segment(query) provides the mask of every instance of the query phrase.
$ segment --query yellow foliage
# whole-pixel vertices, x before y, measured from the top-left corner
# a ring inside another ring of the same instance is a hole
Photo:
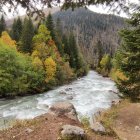
[[[118,82],[118,79],[124,80],[128,80],[128,78],[118,69],[113,68],[110,73],[110,77],[115,81]]]
[[[45,61],[46,58],[51,57],[56,61],[57,59],[57,55],[58,57],[59,53],[56,46],[54,41],[53,41],[51,36],[50,35],[50,30],[49,32],[45,25],[40,25],[38,30],[38,34],[34,36],[33,41],[34,50],[37,50],[39,53],[39,58],[43,61]]]
[[[63,69],[67,79],[71,79],[69,78],[73,77],[74,74],[73,73],[72,69],[70,67],[68,62],[64,63]]]
[[[118,78],[124,81],[129,79],[119,70],[116,70],[115,74],[117,78]]]
[[[48,82],[54,78],[55,77],[56,69],[56,64],[54,60],[53,61],[52,57],[50,57],[46,59],[44,63],[45,64],[46,72],[46,80],[44,81]]]
[[[50,56],[49,51],[49,50],[48,46],[44,43],[43,42],[41,43],[39,45],[39,43],[35,45],[34,49],[35,49],[36,52],[35,52],[37,56],[38,54],[41,59],[43,61]]]
[[[33,59],[34,58],[39,56],[40,55],[39,51],[35,50],[34,50],[32,54]]]
[[[43,63],[42,62],[39,58],[40,57],[34,57],[32,63],[35,67],[39,68],[43,67]]]
[[[109,55],[104,55],[101,61],[100,60],[100,64],[101,68],[107,68],[109,66],[106,66],[110,63],[110,59]]]
[[[16,48],[16,41],[11,39],[11,38],[7,32],[5,30],[3,33],[2,31],[2,35],[1,38],[4,43],[9,46],[12,47]]]

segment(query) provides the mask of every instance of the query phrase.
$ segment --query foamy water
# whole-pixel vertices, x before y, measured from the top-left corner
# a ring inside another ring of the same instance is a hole
[[[30,96],[25,97],[12,100],[1,100],[0,103],[0,124],[1,128],[9,126],[10,122],[16,119],[31,119],[42,114],[47,113],[48,109],[53,103],[61,101],[68,101],[72,103],[74,105],[79,116],[90,116],[99,110],[109,108],[111,105],[111,101],[119,98],[117,94],[113,93],[117,91],[117,87],[116,89],[115,83],[108,78],[105,78],[93,71],[90,71],[87,76],[86,76],[75,81],[68,85],[61,86],[54,90],[41,94]],[[60,94],[61,91],[66,92],[66,94]],[[69,98],[73,98],[72,100]]]

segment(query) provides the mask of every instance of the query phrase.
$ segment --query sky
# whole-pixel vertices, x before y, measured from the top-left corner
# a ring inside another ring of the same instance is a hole
[[[127,17],[129,16],[125,13],[121,11],[119,14],[115,13],[114,13],[108,9],[110,9],[111,8],[104,6],[106,5],[100,5],[94,6],[92,5],[88,7],[90,10],[98,13],[107,14],[113,14],[123,17]],[[140,1],[138,0],[129,0],[129,2],[134,2],[132,3],[139,4],[140,6]]]
[[[123,12],[120,12],[119,14],[111,12],[109,9],[110,8],[103,5],[95,5],[97,6],[93,5],[95,6],[92,5],[87,8],[90,10],[98,13],[107,14],[113,14],[123,17],[128,17],[128,15]],[[5,10],[8,16],[6,17],[9,19],[17,17],[18,15],[23,16],[21,15],[25,15],[25,10],[23,8],[19,7],[18,10],[18,14],[14,12],[14,13],[13,15],[13,11],[9,13],[7,8],[5,8]],[[131,2],[140,4],[140,1],[138,0],[128,0]]]

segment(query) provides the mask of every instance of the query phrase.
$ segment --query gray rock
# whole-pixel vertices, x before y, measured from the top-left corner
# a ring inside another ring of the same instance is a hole
[[[70,103],[65,101],[66,102],[58,102],[53,104],[49,109],[48,113],[53,114],[51,115],[61,116],[65,116],[71,119],[78,121],[78,119],[76,111],[73,105],[73,104]]]
[[[77,138],[77,140],[78,140],[78,137],[80,139],[85,137],[85,131],[81,128],[77,126],[68,125],[64,125],[62,128],[61,134],[62,138],[67,138],[67,137],[72,139]]]
[[[38,104],[38,107],[41,108],[46,109],[50,107],[46,104]]]
[[[99,133],[105,133],[106,131],[102,124],[99,122],[95,122],[91,125],[91,129],[96,132]]]
[[[73,89],[71,88],[66,88],[65,91],[69,91]]]
[[[100,109],[100,110],[93,114],[92,119],[93,122],[95,122],[99,121],[101,116],[105,113],[106,109]]]
[[[29,128],[28,127],[25,131],[26,133],[30,133],[34,131],[33,130]]]
[[[60,91],[59,94],[66,95],[66,92],[64,91]]]
[[[118,94],[118,92],[111,90],[108,91],[115,94]]]
[[[68,96],[67,98],[68,100],[72,100],[73,98],[73,96]]]
[[[121,100],[119,99],[117,100],[113,100],[111,105],[114,106],[115,106],[121,103]]]

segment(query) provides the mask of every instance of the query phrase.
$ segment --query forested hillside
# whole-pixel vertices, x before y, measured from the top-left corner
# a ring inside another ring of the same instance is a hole
[[[96,13],[84,8],[80,8],[73,11],[69,10],[65,11],[61,11],[54,14],[53,15],[54,19],[60,19],[62,23],[64,32],[72,31],[73,30],[77,39],[76,38],[79,47],[84,56],[84,57],[89,64],[92,64],[93,67],[96,67],[103,56],[104,54],[108,54],[113,55],[117,49],[120,43],[120,39],[118,33],[118,31],[124,27],[125,23],[123,18],[112,15],[108,15]]]
[[[79,52],[74,34],[71,32],[66,35],[67,41],[61,36],[65,36],[61,30],[58,20],[55,27],[52,17],[50,13],[45,20],[41,24],[35,25],[31,17],[27,17],[23,20],[19,17],[14,19],[11,28],[7,28],[5,17],[3,16],[0,17],[0,77],[0,97],[6,97],[18,95],[22,95],[37,93],[45,91],[62,84],[68,83],[77,77],[82,76],[87,74],[88,68],[82,56]]]

